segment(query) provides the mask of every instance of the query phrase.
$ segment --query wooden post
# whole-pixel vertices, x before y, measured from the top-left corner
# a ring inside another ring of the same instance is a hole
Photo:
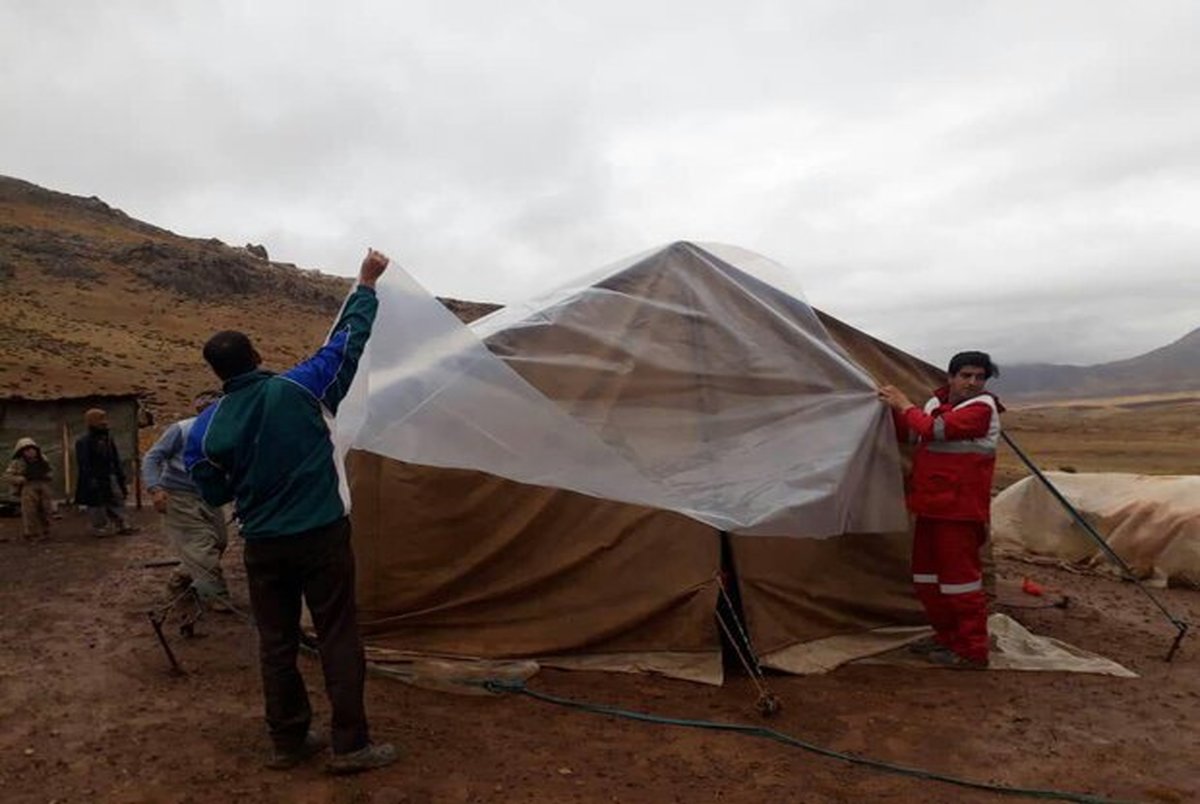
[[[72,447],[70,440],[69,426],[65,420],[61,424],[61,436],[63,456],[64,488],[68,504],[70,504],[74,496],[74,490],[73,486],[74,480],[71,463]]]
[[[135,401],[135,411],[133,433],[134,439],[134,461],[133,466],[136,508],[138,511],[142,511],[142,489],[140,459],[140,432],[139,423],[140,401]]]

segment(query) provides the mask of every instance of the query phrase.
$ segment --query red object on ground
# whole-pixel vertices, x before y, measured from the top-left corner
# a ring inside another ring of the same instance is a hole
[[[1041,585],[1027,577],[1023,579],[1022,587],[1022,591],[1027,594],[1034,596],[1043,596],[1045,591]]]

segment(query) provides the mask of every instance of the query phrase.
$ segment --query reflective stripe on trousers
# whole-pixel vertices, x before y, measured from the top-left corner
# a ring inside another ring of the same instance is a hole
[[[986,528],[982,522],[943,520],[918,517],[913,540],[913,568],[914,589],[925,610],[938,642],[966,658],[981,661],[987,658],[988,648],[986,597],[983,592],[980,548],[986,538]]]

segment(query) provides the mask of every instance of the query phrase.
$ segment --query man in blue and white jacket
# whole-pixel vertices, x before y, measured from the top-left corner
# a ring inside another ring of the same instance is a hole
[[[365,660],[357,623],[354,557],[350,542],[349,501],[342,496],[341,473],[329,426],[351,384],[372,329],[378,304],[374,286],[388,265],[387,256],[371,250],[361,265],[357,286],[348,297],[325,344],[313,356],[280,375],[259,369],[262,359],[244,332],[228,331],[216,333],[204,346],[204,358],[223,382],[224,397],[198,416],[188,435],[184,463],[208,504],[219,506],[234,500],[245,546],[244,558],[251,601],[258,631],[266,718],[274,749],[268,767],[288,769],[323,749],[325,742],[309,729],[312,715],[305,686],[297,667],[302,600],[311,611],[332,717],[332,773],[351,773],[390,764],[397,756],[394,746],[370,742],[364,703]]]
[[[218,507],[208,504],[186,470],[184,455],[187,437],[196,419],[194,417],[171,424],[144,456],[142,467],[143,486],[149,491],[154,509],[163,514],[164,531],[173,550],[181,562],[180,570],[173,577],[170,586],[172,592],[179,592],[191,586],[210,607],[219,611],[229,610],[229,593],[220,562],[227,545],[227,530],[224,512]],[[221,395],[214,392],[204,392],[194,399],[195,412],[199,414]]]

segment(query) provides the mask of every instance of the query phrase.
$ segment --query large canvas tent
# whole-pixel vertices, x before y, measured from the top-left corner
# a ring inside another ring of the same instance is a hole
[[[750,641],[767,665],[794,670],[805,645],[921,619],[909,590],[907,517],[902,507],[900,459],[887,412],[873,394],[876,381],[893,382],[920,396],[938,379],[928,366],[815,311],[804,301],[790,272],[764,258],[732,247],[676,243],[603,269],[530,303],[506,307],[466,328],[403,274],[384,283],[377,331],[340,419],[339,441],[347,448],[359,576],[359,607],[368,643],[379,648],[453,657],[528,658],[562,666],[654,671],[714,683],[721,679],[721,638],[714,617],[722,581],[736,581]]]

